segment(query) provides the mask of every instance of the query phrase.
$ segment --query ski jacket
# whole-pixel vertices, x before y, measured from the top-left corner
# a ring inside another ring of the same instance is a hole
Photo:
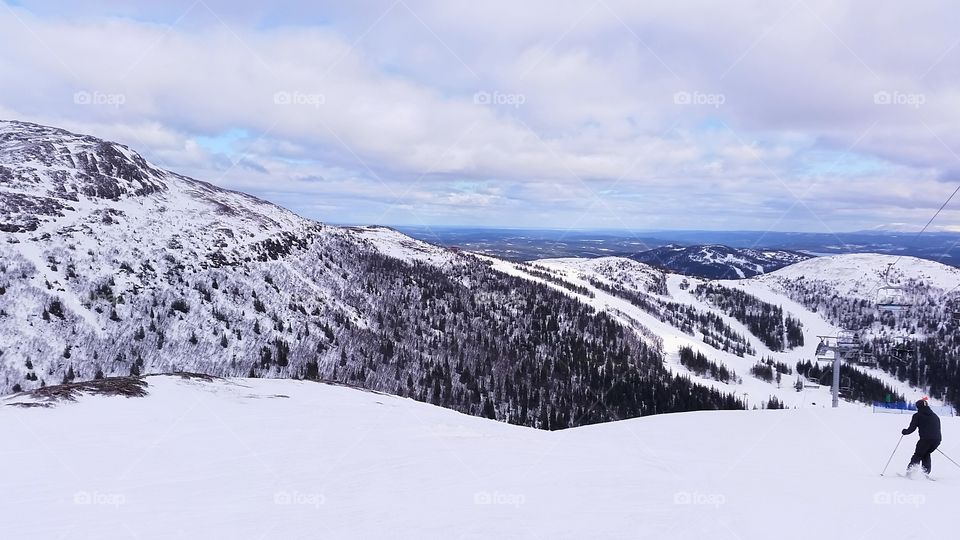
[[[920,439],[935,440],[939,441],[942,439],[940,418],[928,407],[923,407],[915,413],[909,426],[904,432],[906,436],[919,429],[919,435]]]

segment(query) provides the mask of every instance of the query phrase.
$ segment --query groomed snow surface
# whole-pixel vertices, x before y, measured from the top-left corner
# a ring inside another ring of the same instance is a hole
[[[899,478],[917,437],[905,437],[885,478],[879,474],[910,416],[875,414],[852,408],[684,413],[649,417],[550,433],[476,418],[408,400],[349,388],[288,380],[189,380],[176,377],[148,377],[150,395],[140,398],[86,396],[51,408],[0,407],[0,508],[3,539],[289,539],[293,538],[514,539],[791,539],[954,538],[960,470],[937,453],[934,457],[935,482]],[[960,429],[955,418],[943,418],[944,453],[960,458]],[[3,405],[26,399],[16,395],[0,400]]]

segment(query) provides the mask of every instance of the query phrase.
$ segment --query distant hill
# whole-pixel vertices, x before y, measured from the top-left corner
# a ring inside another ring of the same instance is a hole
[[[709,279],[742,279],[768,273],[811,258],[808,254],[786,250],[768,250],[737,248],[721,245],[676,246],[671,245],[639,253],[629,258],[654,266],[657,266],[676,273]]]

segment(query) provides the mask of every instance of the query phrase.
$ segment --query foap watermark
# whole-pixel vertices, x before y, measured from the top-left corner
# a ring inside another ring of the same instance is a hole
[[[697,91],[679,91],[674,93],[673,98],[674,104],[679,105],[711,106],[717,108],[725,104],[726,100],[725,94],[719,93],[709,93]]]
[[[73,93],[73,101],[75,105],[88,106],[111,106],[117,108],[123,106],[126,102],[126,98],[125,94],[119,93],[110,93],[98,91],[92,91],[83,90]]]
[[[706,493],[682,491],[674,494],[673,501],[675,505],[698,506],[712,506],[718,508],[726,503],[726,498],[723,494],[710,493]]]
[[[526,503],[526,499],[525,495],[513,493],[508,493],[496,491],[482,491],[474,494],[474,504],[486,506],[511,506],[518,508]]]
[[[281,506],[311,506],[318,508],[326,503],[325,495],[318,493],[307,493],[296,491],[281,491],[275,493],[273,499],[275,504]]]
[[[877,91],[873,96],[873,100],[875,105],[887,106],[888,105],[914,107],[916,110],[926,103],[926,96],[922,93],[908,93],[897,91],[889,92],[891,91]]]
[[[875,493],[873,497],[873,502],[878,505],[891,506],[907,506],[920,507],[926,503],[926,498],[924,494],[909,493],[905,493],[897,491],[881,491]]]
[[[90,506],[110,506],[117,508],[127,503],[125,495],[117,493],[108,493],[80,491],[74,494],[73,501],[75,505]]]
[[[526,98],[524,94],[518,93],[508,93],[497,91],[479,91],[474,94],[473,98],[474,104],[479,105],[511,106],[515,108],[518,108],[526,103]]]
[[[324,94],[315,92],[287,91],[278,91],[274,93],[273,100],[275,105],[292,106],[311,106],[317,108],[326,103],[326,99]]]

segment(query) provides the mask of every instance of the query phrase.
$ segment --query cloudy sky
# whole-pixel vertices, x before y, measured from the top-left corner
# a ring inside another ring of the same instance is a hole
[[[889,226],[920,229],[960,185],[960,38],[956,28],[960,6],[947,0],[909,2],[786,0],[683,1],[567,0],[253,2],[248,0],[76,1],[0,0],[0,117],[60,126],[128,144],[160,166],[269,199],[307,216],[328,222],[509,227],[843,231]],[[960,229],[960,196],[939,215],[935,227]]]

